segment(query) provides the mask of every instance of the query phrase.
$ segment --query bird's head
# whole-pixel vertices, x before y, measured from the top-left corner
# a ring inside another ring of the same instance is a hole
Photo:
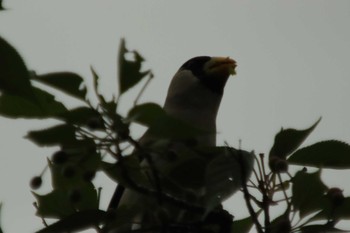
[[[179,71],[189,71],[205,85],[215,92],[222,94],[225,85],[230,75],[235,75],[236,62],[232,59],[228,57],[215,57],[203,56],[199,56],[190,59],[186,62],[180,67]]]

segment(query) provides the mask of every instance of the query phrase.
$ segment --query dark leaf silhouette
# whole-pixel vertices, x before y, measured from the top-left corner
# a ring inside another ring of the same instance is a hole
[[[27,136],[27,138],[39,145],[41,146],[45,146],[62,145],[69,142],[75,141],[75,129],[73,126],[64,124],[52,127],[47,129],[35,131],[30,131]]]
[[[66,111],[67,111],[66,107],[60,102],[56,100],[54,96],[43,90],[38,88],[32,87],[32,92],[35,97],[35,101],[18,95],[4,94],[0,96],[0,114],[12,118],[37,118],[41,119],[44,118],[54,117]]]
[[[319,167],[323,168],[346,169],[350,169],[350,146],[346,143],[334,140],[326,141],[319,142],[314,144],[300,149],[293,154],[288,159],[289,163],[298,165],[307,166]]]
[[[284,159],[290,154],[298,148],[301,144],[314,129],[318,124],[320,122],[321,118],[315,122],[311,127],[304,130],[288,129],[282,129],[275,137],[274,145],[273,146],[270,151],[269,155],[270,159],[272,157],[277,157],[281,159]]]
[[[84,230],[88,228],[100,225],[106,219],[107,215],[108,214],[104,211],[96,209],[92,210],[86,210],[75,213],[74,213],[59,221],[41,230],[36,232],[37,233],[48,233],[65,232],[69,232],[81,230]]]
[[[10,44],[0,37],[0,52],[1,56],[0,63],[0,92],[3,94],[8,94],[18,96],[25,98],[29,101],[35,102],[36,100],[32,90],[32,87],[29,78],[29,73],[23,60],[17,51]]]
[[[141,71],[142,61],[143,63],[144,59],[137,51],[128,51],[125,45],[125,40],[122,40],[120,45],[119,54],[119,59],[118,57],[119,63],[119,87],[120,95],[122,94],[135,85],[140,81],[151,72],[149,70],[145,71]],[[134,60],[127,60],[125,56],[126,56],[127,53],[130,53],[134,56]]]
[[[70,72],[57,72],[55,73],[51,73],[39,75],[31,75],[32,79],[57,89],[77,98],[83,100],[85,100],[87,91],[85,86],[83,84],[83,78],[81,77],[77,74]]]
[[[327,190],[327,186],[321,181],[320,176],[320,171],[311,174],[304,171],[299,171],[292,179],[293,186],[292,187],[292,198],[291,200],[293,205],[296,209],[300,211],[300,216],[303,217],[310,213],[321,209],[322,208],[320,204],[323,200],[324,194]]]

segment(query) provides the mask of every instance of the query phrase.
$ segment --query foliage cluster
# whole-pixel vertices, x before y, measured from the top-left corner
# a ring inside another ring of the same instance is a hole
[[[350,146],[343,142],[332,140],[320,142],[300,149],[301,144],[314,129],[320,120],[305,130],[283,129],[276,135],[274,143],[267,157],[227,146],[212,148],[196,148],[190,140],[198,134],[205,133],[167,115],[159,105],[152,103],[137,104],[138,96],[126,117],[118,113],[119,98],[143,79],[147,79],[141,93],[153,76],[150,70],[142,71],[143,57],[136,51],[129,51],[122,40],[119,53],[118,96],[108,100],[99,92],[99,75],[91,68],[95,101],[88,100],[88,90],[82,77],[73,72],[59,72],[40,75],[28,70],[23,60],[16,50],[5,39],[0,38],[0,114],[8,118],[43,119],[56,118],[60,123],[49,128],[28,132],[27,138],[40,146],[59,146],[60,150],[54,153],[47,161],[51,177],[52,191],[44,195],[33,192],[36,201],[37,215],[42,218],[45,225],[38,233],[79,231],[88,228],[94,228],[98,232],[104,232],[108,229],[122,228],[125,223],[132,221],[139,210],[131,207],[114,210],[103,210],[99,208],[99,198],[101,190],[94,186],[93,180],[97,172],[106,174],[117,183],[134,190],[156,201],[158,208],[145,204],[145,208],[160,212],[158,225],[151,226],[153,231],[180,232],[233,232],[248,233],[254,225],[258,233],[300,232],[305,233],[330,232],[341,232],[335,227],[339,220],[350,219],[350,197],[344,197],[340,188],[328,187],[320,179],[321,169],[350,169]],[[238,190],[242,192],[250,215],[246,218],[237,221],[221,206],[221,202]],[[129,132],[130,125],[135,123],[144,125],[155,135],[162,139],[150,145],[141,147]],[[179,206],[189,213],[201,214],[200,220],[184,222],[176,222],[164,213],[169,205]],[[67,95],[80,101],[82,105],[69,109],[49,92],[39,87],[41,85],[56,89]],[[168,153],[168,144],[174,140],[182,140],[186,146],[179,154]],[[33,191],[41,187],[43,173],[32,178],[31,185]],[[154,156],[164,157],[166,169],[159,172],[158,165],[153,160]],[[286,208],[279,217],[271,219],[270,212],[277,206]],[[298,165],[298,172],[291,175],[288,171],[289,165]],[[46,225],[46,218],[59,219],[55,224]],[[140,159],[146,159],[148,166],[144,167],[140,165]],[[125,56],[132,54],[134,59],[128,60]],[[314,171],[310,172],[304,167],[312,167]],[[146,232],[151,229],[141,229],[135,231]]]

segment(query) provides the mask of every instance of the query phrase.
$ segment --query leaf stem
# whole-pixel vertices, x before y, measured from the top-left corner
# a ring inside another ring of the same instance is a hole
[[[244,196],[245,201],[249,212],[253,222],[254,223],[258,233],[264,233],[262,229],[262,227],[258,219],[257,215],[252,206],[250,200],[251,196],[247,187],[246,180],[246,171],[245,164],[243,160],[243,156],[241,152],[241,150],[239,150],[238,153],[238,161],[240,165],[242,188]],[[259,168],[260,172],[262,171]]]

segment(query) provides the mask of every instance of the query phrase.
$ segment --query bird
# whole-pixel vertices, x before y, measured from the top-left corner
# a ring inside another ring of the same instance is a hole
[[[197,56],[190,59],[184,63],[180,67],[171,80],[164,103],[163,108],[166,114],[185,123],[205,132],[195,136],[193,144],[197,147],[211,147],[216,146],[216,120],[221,101],[224,93],[224,88],[230,76],[236,74],[236,61],[228,57]],[[120,185],[118,185],[109,205],[109,209],[114,209],[133,203],[140,194],[134,191],[127,189]],[[141,147],[159,139],[148,130],[139,140],[139,144]],[[144,213],[138,215],[138,221],[144,221],[141,219],[152,218]],[[182,142],[177,142],[175,148]],[[142,205],[142,197],[139,204]],[[113,232],[120,232],[118,231],[110,231]]]

